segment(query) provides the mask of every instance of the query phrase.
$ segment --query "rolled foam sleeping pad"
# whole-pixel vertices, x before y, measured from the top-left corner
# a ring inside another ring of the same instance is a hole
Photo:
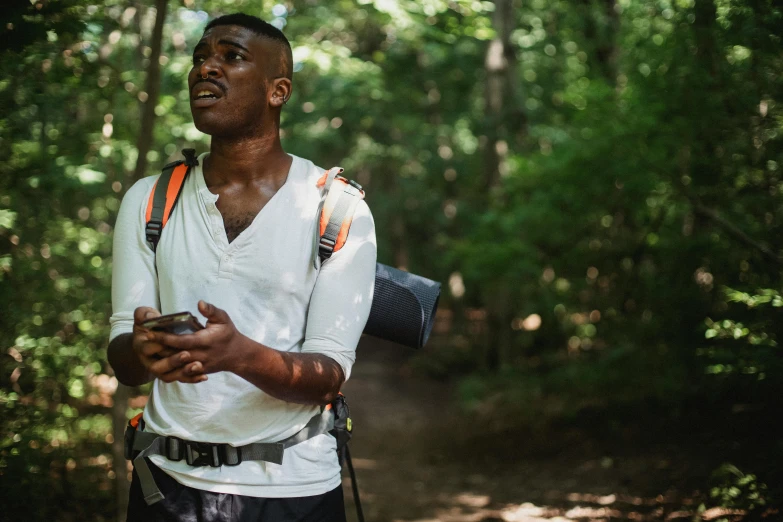
[[[374,296],[370,314],[364,330],[365,334],[419,349],[427,342],[432,329],[440,295],[441,284],[423,277],[378,263],[376,269]]]

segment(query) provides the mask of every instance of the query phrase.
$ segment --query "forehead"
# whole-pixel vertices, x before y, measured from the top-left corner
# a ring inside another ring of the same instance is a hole
[[[221,42],[225,43],[229,42],[238,43],[252,52],[266,52],[270,51],[268,39],[261,36],[249,29],[241,26],[233,25],[220,25],[206,30],[196,47],[206,44],[210,46],[218,46]]]

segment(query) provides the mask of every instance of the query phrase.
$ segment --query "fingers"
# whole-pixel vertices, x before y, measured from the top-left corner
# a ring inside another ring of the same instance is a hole
[[[163,349],[156,353],[156,356],[160,358],[164,358],[169,357],[178,353],[180,351],[171,348],[165,347]]]
[[[150,332],[140,327],[134,327],[133,345],[133,349],[137,355],[147,367],[149,365],[144,361],[153,357],[159,359],[164,353],[168,349],[161,344],[150,339]]]
[[[150,332],[142,326],[143,322],[161,315],[156,309],[149,307],[139,307],[134,310],[134,326],[133,330],[134,336],[133,342],[134,348],[140,355],[149,355],[160,351],[163,347],[154,343],[150,343]]]
[[[151,332],[149,335],[149,339],[166,346],[167,347],[174,348],[179,350],[191,348],[198,342],[192,338],[195,334],[184,334],[180,335],[163,332]]]
[[[181,352],[172,356],[157,360],[152,361],[148,367],[149,371],[158,378],[167,383],[176,381],[192,383],[207,381],[202,362],[198,361],[192,362],[192,355],[188,352]]]
[[[209,323],[220,323],[225,324],[230,322],[230,319],[227,313],[223,310],[205,301],[201,300],[198,303],[199,312],[206,317]]]
[[[148,369],[152,374],[166,382],[170,382],[172,381],[166,378],[166,374],[183,366],[191,361],[189,352],[182,352],[172,356],[157,360],[154,360],[149,364]]]
[[[196,361],[185,366],[168,374],[167,377],[177,381],[185,383],[197,383],[207,381],[208,377],[204,372],[203,366],[200,362]]]
[[[159,311],[151,307],[139,307],[134,310],[134,349],[143,364],[152,375],[168,383],[176,381],[186,383],[205,382],[208,378],[204,371],[203,363],[199,361],[194,361],[190,352],[180,350],[195,344],[195,340],[188,340],[186,336],[181,336],[160,332],[153,332],[146,329],[141,325],[146,321],[161,316]]]
[[[151,307],[139,307],[134,310],[134,324],[140,325],[145,321],[156,317],[160,317],[161,313],[157,310]]]
[[[202,363],[198,361],[194,362],[188,363],[167,373],[159,377],[163,381],[168,383],[178,381],[176,382],[189,383],[198,383],[208,380],[208,376],[204,373],[204,369]]]
[[[149,339],[144,337],[144,334],[140,334],[139,344],[135,348],[138,354],[142,356],[149,357],[156,355],[160,356],[165,349],[161,343],[155,342]]]

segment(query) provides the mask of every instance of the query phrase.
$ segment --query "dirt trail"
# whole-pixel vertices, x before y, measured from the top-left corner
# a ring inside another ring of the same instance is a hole
[[[628,520],[691,520],[695,508],[691,493],[683,494],[687,479],[666,451],[646,451],[642,457],[631,452],[609,454],[588,444],[561,445],[562,437],[558,439],[557,448],[533,448],[517,433],[482,435],[482,428],[458,410],[452,386],[412,374],[409,365],[412,350],[366,338],[360,345],[352,375],[344,390],[349,401],[356,432],[351,446],[367,522],[491,522],[552,522]],[[357,520],[347,477],[344,482],[349,521]]]

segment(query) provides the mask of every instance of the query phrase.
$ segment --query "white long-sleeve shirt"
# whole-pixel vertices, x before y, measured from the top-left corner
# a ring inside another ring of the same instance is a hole
[[[226,310],[239,331],[259,343],[286,352],[325,354],[339,363],[348,379],[355,356],[355,349],[370,312],[374,282],[376,255],[375,227],[368,206],[362,201],[357,208],[346,244],[316,271],[313,266],[316,214],[321,194],[315,183],[325,170],[295,155],[286,182],[256,216],[252,224],[229,244],[217,203],[218,197],[206,187],[201,166],[192,168],[160,240],[156,256],[146,242],[144,230],[147,201],[157,176],[142,179],[129,189],[122,202],[114,232],[111,338],[132,331],[134,309],[149,305],[164,314],[189,311],[205,323],[196,306],[200,298]],[[284,402],[269,395],[232,372],[218,372],[198,384],[168,383],[155,379],[144,414],[145,425],[154,432],[187,440],[242,445],[254,442],[276,442],[298,432],[320,408]],[[334,438],[326,433],[287,449],[281,465],[251,460],[232,467],[194,467],[153,455],[152,461],[184,485],[208,491],[260,497],[295,497],[321,494],[338,487],[341,479]]]

